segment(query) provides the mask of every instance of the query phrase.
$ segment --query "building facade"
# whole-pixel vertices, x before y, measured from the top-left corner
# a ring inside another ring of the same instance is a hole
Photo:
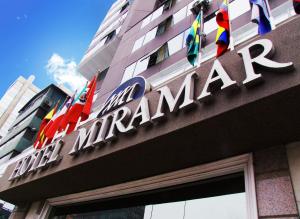
[[[41,90],[33,84],[34,78],[34,76],[31,76],[27,79],[23,78],[25,77],[20,76],[8,89],[0,101],[0,137],[1,139],[6,136],[10,127],[18,115],[19,110],[35,95]]]
[[[9,128],[7,134],[0,143],[0,165],[6,165],[9,160],[19,154],[26,149],[32,145],[34,141],[41,122],[46,115],[55,105],[59,101],[61,105],[66,98],[67,94],[55,85],[51,85],[39,92],[28,100],[18,112],[18,115]]]
[[[0,179],[0,198],[17,205],[10,218],[109,218],[158,219],[162,218],[183,219],[210,218],[241,219],[274,218],[299,219],[300,195],[300,180],[299,176],[300,158],[300,105],[298,99],[300,92],[300,32],[300,16],[295,14],[291,0],[269,0],[273,31],[263,36],[257,35],[257,26],[251,22],[251,7],[247,0],[232,0],[229,7],[231,22],[231,50],[216,59],[216,47],[215,43],[216,29],[215,16],[221,2],[211,1],[209,9],[205,12],[204,29],[206,40],[201,52],[200,65],[192,66],[186,60],[185,38],[195,17],[191,10],[197,5],[197,1],[187,0],[136,0],[131,2],[118,1],[113,5],[99,29],[79,67],[83,75],[89,79],[95,74],[99,77],[92,114],[88,120],[80,124],[76,131],[48,145],[43,149],[19,158],[9,165]],[[127,14],[121,25],[113,24],[123,13]]]
[[[121,30],[127,17],[129,5],[131,1],[123,0],[118,0],[112,5],[93,38],[86,53],[82,59],[79,65],[79,71],[88,79],[92,78],[96,72],[106,74],[110,66],[112,60],[120,43],[123,34],[122,34]],[[94,61],[97,60],[97,62]]]

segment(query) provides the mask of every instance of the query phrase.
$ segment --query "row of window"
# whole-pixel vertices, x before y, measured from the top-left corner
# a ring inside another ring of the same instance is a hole
[[[141,59],[127,67],[124,73],[122,82],[142,72],[153,65],[153,63],[156,64],[160,62],[181,49],[185,46],[184,42],[188,34],[189,30],[185,30],[186,34],[180,34],[166,43],[162,46],[159,54],[157,61],[154,62],[153,59],[150,59],[151,55],[147,55],[146,58],[142,57]],[[191,9],[195,1],[194,1],[189,4],[172,15],[159,25],[151,30],[145,35],[139,38],[134,44],[132,53],[149,42],[159,35],[167,30],[171,24],[175,24],[179,22],[191,14]],[[250,5],[248,0],[240,0],[231,2],[229,6],[231,13],[230,12],[231,19],[235,19],[246,12],[250,10]],[[204,25],[204,31],[207,35],[217,29],[217,24],[215,18],[216,13],[212,13],[208,18]],[[207,49],[205,48],[203,49],[204,57],[213,55],[216,46],[214,42],[213,45],[207,45]],[[161,52],[167,49],[167,52]],[[178,43],[179,41],[184,43]],[[183,39],[180,38],[183,36]]]
[[[186,6],[175,13],[168,18],[157,26],[151,30],[146,34],[139,38],[135,43],[132,50],[132,53],[139,49],[140,48],[145,45],[152,40],[157,36],[161,35],[163,33],[172,25],[174,25],[178,23],[182,20],[191,15],[192,13],[190,9],[191,9],[195,1],[197,1],[198,0],[194,0],[194,1],[190,3]],[[145,21],[144,19],[143,23]]]
[[[157,8],[154,12],[149,15],[143,20],[141,25],[141,29],[148,25],[150,23],[157,18],[163,14],[163,12],[168,10],[174,5],[175,1],[173,0],[168,0],[160,1],[158,0],[156,4],[156,8]]]
[[[141,29],[148,25],[150,23],[161,15],[163,14],[163,12],[168,10],[175,4],[175,0],[157,0],[156,5],[156,10],[145,18],[144,19],[142,22],[141,27]],[[193,1],[183,8],[173,15],[174,19],[174,24],[178,23],[179,21],[183,19],[187,16],[191,15],[193,13],[189,10],[193,7],[193,5],[197,0],[193,0]],[[176,2],[180,2],[182,0],[176,0]]]
[[[101,44],[101,46],[105,44],[105,38],[109,36],[115,30],[117,35],[121,28],[121,25],[125,20],[127,16],[128,13],[123,14],[120,18],[115,20],[110,26],[105,29],[105,31],[99,33],[92,41],[87,52],[88,52],[92,49],[99,43]],[[120,26],[117,29],[113,30],[118,25]]]
[[[168,18],[150,31],[146,34],[138,39],[135,43],[132,50],[132,54],[134,52],[151,41],[156,37],[161,35],[165,32],[166,32],[169,27],[173,24],[173,19],[171,15],[169,18]]]
[[[132,64],[126,68],[123,77],[122,82],[123,82],[141,73],[152,66],[153,66],[161,62],[166,59],[170,56],[176,53],[185,47],[185,40],[189,32],[189,29],[188,29],[171,39],[160,47],[149,54],[148,54]]]
[[[89,54],[93,54],[90,52],[93,50],[97,50],[102,47],[102,46],[107,44],[115,38],[119,32],[121,28],[121,26],[118,27],[118,28],[112,31],[103,38],[102,39],[102,40],[97,43],[95,43],[91,44],[89,48],[86,52],[86,55],[84,56],[89,56]]]
[[[97,33],[101,33],[100,32],[107,29],[109,25],[110,26],[114,24],[112,24],[113,20],[115,24],[117,17],[125,11],[129,5],[129,3],[127,0],[126,3],[116,11],[112,12],[111,11],[107,14],[107,18],[103,19],[105,20],[101,23],[101,25],[97,31]]]
[[[191,9],[193,6],[193,4],[198,0],[194,0],[194,1],[190,3],[186,6],[175,13],[166,20],[156,27],[151,30],[146,34],[138,39],[135,43],[133,47],[132,52],[134,52],[152,40],[157,36],[166,31],[166,30],[169,26],[177,24],[179,22],[192,14]],[[229,8],[231,13],[230,14],[231,19],[234,19],[241,15],[250,10],[250,5],[248,0],[241,0],[237,1],[234,1],[230,3]],[[205,23],[204,27],[204,31],[207,35],[208,34],[214,31],[218,28],[215,18],[215,13],[213,13],[207,20]]]
[[[192,67],[188,62],[186,58],[184,58],[169,66],[163,69],[161,69],[158,73],[153,75],[147,79],[153,87],[161,86],[162,84],[175,78],[190,70]],[[257,25],[249,21],[247,24],[233,31],[232,34],[234,45],[238,45],[248,40],[257,35]],[[275,8],[271,12],[274,20],[274,24],[277,25],[283,22],[291,17],[295,15],[295,12],[291,1],[288,1]],[[216,56],[216,46],[214,42],[210,44],[205,46],[201,51],[202,55],[201,59],[201,63],[202,63]],[[240,8],[240,13],[246,9]],[[237,0],[236,2],[242,2],[245,0]],[[245,4],[244,7],[248,7]]]

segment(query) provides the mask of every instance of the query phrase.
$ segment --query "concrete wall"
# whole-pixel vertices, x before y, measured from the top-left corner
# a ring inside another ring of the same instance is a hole
[[[259,218],[278,218],[295,219],[299,216],[293,189],[286,152],[286,148],[282,146],[275,147],[256,152],[254,154],[254,164],[256,180],[256,186],[257,198],[258,210]]]

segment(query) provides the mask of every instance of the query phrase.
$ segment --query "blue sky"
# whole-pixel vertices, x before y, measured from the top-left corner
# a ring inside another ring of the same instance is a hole
[[[76,74],[76,66],[80,61],[106,13],[109,8],[114,1],[112,0],[0,0],[0,73],[1,77],[0,92],[0,98],[13,81],[20,75],[27,77],[33,73],[36,77],[34,84],[42,89],[51,83],[59,82],[62,83],[72,74],[78,82],[82,79]],[[72,84],[64,84],[71,89],[76,85]]]

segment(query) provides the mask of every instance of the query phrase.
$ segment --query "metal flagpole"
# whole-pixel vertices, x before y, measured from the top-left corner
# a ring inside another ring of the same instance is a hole
[[[229,0],[226,0],[226,1],[228,8],[228,14],[229,24],[229,28],[230,42],[229,47],[231,51],[234,50],[234,39],[232,33],[232,25],[231,21],[230,8],[230,4]]]
[[[44,148],[47,143],[48,139],[47,136],[45,140],[43,143],[41,148]]]
[[[76,124],[74,131],[76,131],[77,130],[79,126],[81,121],[81,117],[80,116]]]
[[[58,134],[58,131],[56,131],[52,139],[51,143],[53,143],[55,141]]]
[[[274,17],[272,16],[270,6],[268,0],[261,0],[264,1],[267,7],[269,16],[270,18],[271,26],[272,30],[276,29]]]
[[[200,11],[200,32],[199,36],[200,34],[199,49],[199,53],[197,63],[197,67],[200,67],[201,63],[202,55],[202,37],[206,35],[203,33],[204,27],[204,6],[205,5],[201,4]]]
[[[69,124],[67,124],[66,129],[65,127],[64,134],[61,136],[65,136],[66,135],[69,128]]]

